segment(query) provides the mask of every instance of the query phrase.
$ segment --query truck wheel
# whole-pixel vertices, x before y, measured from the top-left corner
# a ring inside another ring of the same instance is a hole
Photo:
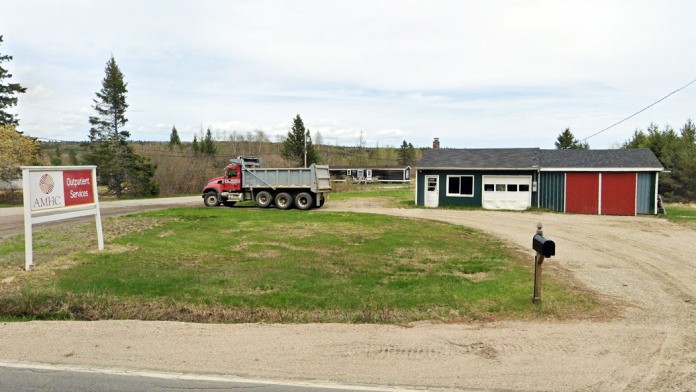
[[[217,192],[213,191],[210,191],[204,194],[204,204],[209,207],[214,207],[219,205],[219,201],[218,197]]]
[[[282,210],[286,210],[292,207],[293,201],[293,199],[291,195],[285,192],[281,192],[276,195],[275,200],[275,204],[277,208]]]
[[[262,191],[258,193],[257,192],[255,200],[257,205],[258,206],[262,208],[265,208],[269,207],[273,200],[273,198],[271,194],[267,191]]]
[[[321,208],[325,203],[326,199],[324,195],[320,195],[319,200],[319,202],[318,207]]]
[[[313,199],[312,195],[306,192],[302,192],[298,194],[297,194],[295,198],[295,204],[298,209],[302,210],[306,210],[310,209],[313,205]]]

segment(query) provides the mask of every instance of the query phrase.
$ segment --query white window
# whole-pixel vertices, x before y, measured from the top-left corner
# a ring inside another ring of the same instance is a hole
[[[474,177],[470,175],[464,176],[447,176],[447,196],[464,197],[473,197],[474,191]]]
[[[347,169],[346,171],[346,175],[349,176],[351,175],[351,169]]]
[[[427,189],[429,192],[433,192],[436,191],[437,185],[437,178],[429,177],[428,180],[427,185]]]

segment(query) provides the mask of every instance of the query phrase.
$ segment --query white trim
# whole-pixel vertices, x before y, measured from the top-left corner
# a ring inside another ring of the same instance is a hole
[[[414,205],[418,206],[417,200],[418,196],[418,171],[419,170],[415,169],[415,188],[416,190],[414,200]]]
[[[657,207],[658,197],[658,190],[659,176],[659,172],[654,174],[656,175],[655,179],[655,187],[654,206],[654,215],[657,215],[658,211],[658,205]]]
[[[567,198],[568,194],[567,187],[567,173],[563,173],[564,177],[564,199],[563,212],[566,213],[567,213]]]
[[[600,172],[598,176],[598,182],[599,180],[598,189],[598,215],[602,215],[602,174],[604,174]]]
[[[470,197],[468,198],[474,197],[475,193],[475,179],[474,175],[447,175],[446,178],[447,183],[446,186],[446,196],[449,197]],[[450,177],[459,177],[460,179],[460,191],[461,189],[461,178],[464,177],[470,177],[472,182],[471,190],[472,194],[450,193],[449,186],[449,181]]]
[[[639,181],[638,177],[638,173],[636,173],[635,176],[635,183],[634,196],[635,194],[634,203],[634,216],[637,216],[638,202],[639,201],[638,194],[638,181]]]

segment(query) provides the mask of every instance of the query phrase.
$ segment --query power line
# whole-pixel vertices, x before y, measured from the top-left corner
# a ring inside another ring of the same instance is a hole
[[[669,97],[674,94],[686,88],[692,84],[696,82],[696,78],[685,85],[675,90],[656,101],[633,114],[605,128],[579,141],[579,143],[583,142],[591,138],[612,128],[617,125],[618,125],[639,114],[655,105]]]

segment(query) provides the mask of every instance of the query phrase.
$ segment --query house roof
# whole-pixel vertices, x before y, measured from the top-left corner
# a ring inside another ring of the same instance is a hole
[[[540,150],[540,161],[542,168],[560,168],[579,169],[583,168],[594,169],[614,169],[623,168],[663,170],[663,166],[651,150],[646,148],[638,149],[587,150]]]
[[[510,148],[508,149],[427,149],[423,151],[422,157],[416,166],[421,169],[426,168],[455,168],[478,169],[539,169],[538,148]]]
[[[423,151],[422,157],[416,166],[420,169],[480,169],[499,170],[509,169],[560,170],[611,170],[628,169],[641,171],[663,171],[664,167],[650,149],[576,150],[544,150],[536,148],[504,148],[502,149],[427,149]]]

